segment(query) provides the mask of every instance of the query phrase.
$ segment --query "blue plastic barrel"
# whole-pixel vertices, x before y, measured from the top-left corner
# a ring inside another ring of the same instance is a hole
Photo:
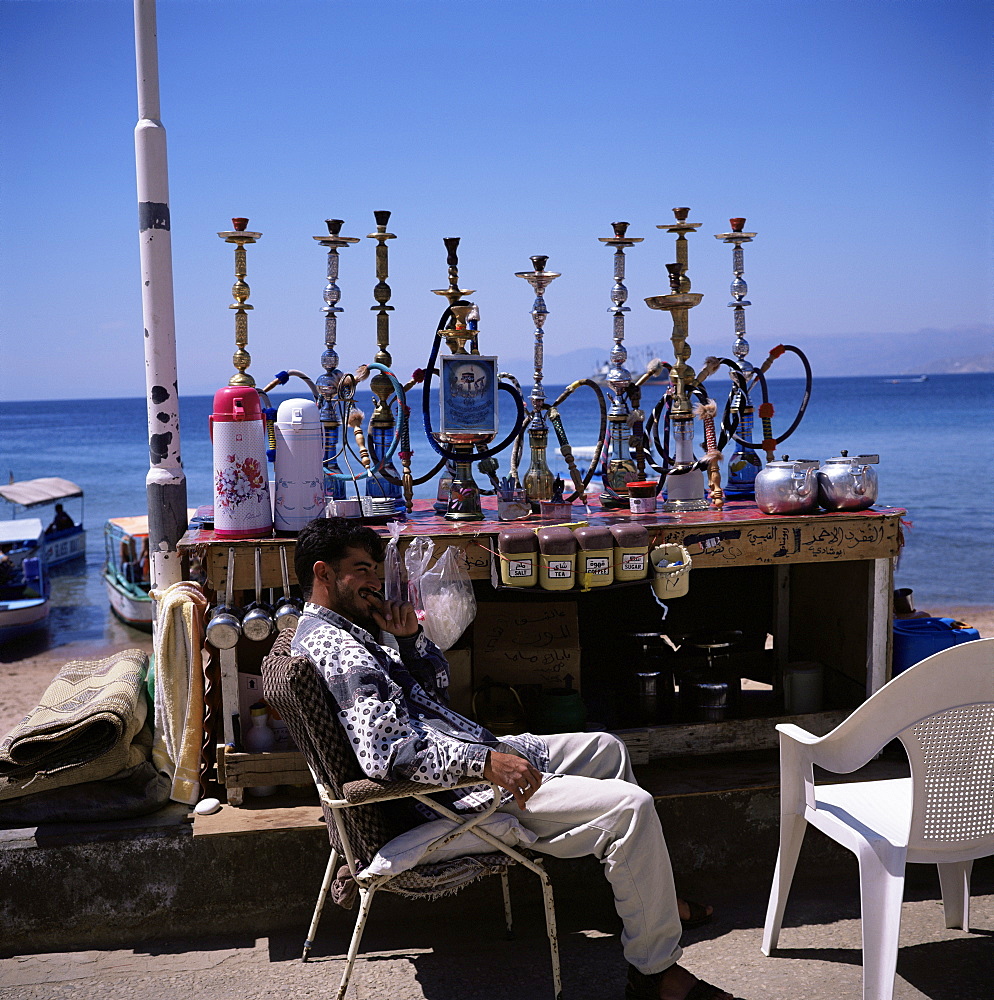
[[[929,618],[895,619],[893,623],[893,647],[892,676],[897,675],[916,663],[942,650],[961,643],[978,639],[980,635],[976,628],[962,625],[951,618]]]

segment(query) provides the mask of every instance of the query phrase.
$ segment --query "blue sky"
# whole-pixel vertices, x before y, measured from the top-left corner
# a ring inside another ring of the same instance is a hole
[[[976,330],[991,324],[991,162],[994,7],[962,0],[559,2],[413,0],[160,0],[158,9],[162,118],[168,132],[180,391],[210,393],[232,374],[231,251],[215,234],[243,215],[265,236],[249,253],[251,371],[261,383],[286,366],[320,374],[325,254],[313,241],[327,216],[345,218],[345,236],[371,233],[373,209],[391,209],[392,354],[402,377],[426,360],[441,301],[428,290],[446,286],[443,236],[461,235],[462,284],[477,290],[484,350],[513,358],[530,354],[532,290],[515,276],[539,252],[563,275],[547,291],[546,353],[610,344],[611,253],[597,241],[620,218],[646,241],[629,251],[630,343],[668,339],[669,317],[646,309],[643,298],[668,291],[665,264],[673,259],[672,237],[655,229],[683,204],[703,226],[691,239],[689,275],[705,299],[689,318],[694,359],[731,349],[730,250],[712,238],[741,215],[759,236],[746,250],[748,336],[757,361],[777,342],[839,347],[860,371],[874,371],[870,334],[900,337],[925,329],[941,331],[950,355],[977,350]],[[0,0],[0,399],[143,395],[144,389],[133,139],[136,110],[132,5],[128,0]],[[353,368],[374,354],[372,239],[342,252],[339,340],[343,368]]]

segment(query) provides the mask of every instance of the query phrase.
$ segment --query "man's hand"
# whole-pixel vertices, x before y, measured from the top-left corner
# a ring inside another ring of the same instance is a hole
[[[526,810],[526,803],[541,784],[541,774],[526,760],[513,754],[506,754],[491,750],[482,774],[486,779],[494,782],[512,793],[517,804],[522,810]]]
[[[414,607],[411,603],[383,599],[379,603],[379,607],[372,607],[372,616],[379,628],[400,638],[408,638],[417,634],[419,626]],[[371,604],[378,599],[371,597],[369,599]]]

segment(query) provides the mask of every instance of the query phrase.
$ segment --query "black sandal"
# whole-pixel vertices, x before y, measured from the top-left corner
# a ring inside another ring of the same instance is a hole
[[[689,918],[685,919],[681,918],[681,923],[684,930],[691,930],[707,924],[711,922],[713,918],[713,910],[710,914],[705,905],[695,901],[686,899],[682,901],[689,907],[690,914]]]
[[[626,1000],[658,1000],[659,994],[659,982],[666,971],[649,975],[640,973],[635,967],[629,964],[625,996]],[[714,1000],[731,996],[726,991],[702,980],[698,979],[686,995],[685,1000]]]

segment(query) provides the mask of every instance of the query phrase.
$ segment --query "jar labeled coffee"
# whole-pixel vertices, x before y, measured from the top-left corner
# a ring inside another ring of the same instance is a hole
[[[602,526],[579,527],[574,534],[578,549],[578,577],[581,588],[589,588],[608,586],[614,581],[614,540],[609,528]]]

